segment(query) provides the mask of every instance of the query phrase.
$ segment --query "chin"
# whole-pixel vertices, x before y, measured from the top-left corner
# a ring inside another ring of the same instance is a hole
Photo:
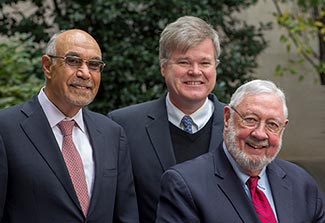
[[[68,103],[72,104],[79,107],[83,107],[88,105],[89,104],[93,101],[94,97],[80,97],[76,98],[68,98]]]

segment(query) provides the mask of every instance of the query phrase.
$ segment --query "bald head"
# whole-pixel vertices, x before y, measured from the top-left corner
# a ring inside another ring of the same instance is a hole
[[[53,35],[49,42],[45,50],[45,54],[50,55],[64,55],[63,51],[64,52],[66,52],[69,47],[73,46],[83,45],[84,48],[89,48],[93,49],[95,48],[101,59],[102,56],[100,48],[96,40],[88,33],[82,30],[78,29],[73,29],[69,30],[63,31]]]
[[[98,91],[101,75],[101,68],[97,67],[94,68],[94,63],[97,64],[99,63],[104,64],[102,60],[102,54],[99,46],[95,39],[91,35],[84,31],[77,29],[71,29],[54,35],[49,42],[42,59],[43,68],[46,78],[46,82],[44,90],[45,93],[51,102],[68,117],[72,117],[83,107],[91,103]],[[90,66],[88,61],[92,61]]]

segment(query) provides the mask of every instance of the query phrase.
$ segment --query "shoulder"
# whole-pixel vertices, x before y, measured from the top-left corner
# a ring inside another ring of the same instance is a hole
[[[161,97],[161,98],[150,101],[145,102],[133,105],[114,110],[108,113],[108,117],[118,122],[123,121],[134,119],[134,117],[138,117],[137,118],[141,117],[146,116],[151,113],[156,114],[164,110],[165,106],[165,97]]]
[[[16,114],[17,112],[21,110],[23,104],[18,104],[20,105],[16,105],[11,107],[0,109],[0,115],[1,117],[12,116]]]
[[[172,190],[176,188],[181,188],[182,193],[186,193],[186,191],[202,191],[202,182],[204,182],[205,188],[214,188],[216,183],[214,175],[214,168],[213,157],[211,153],[207,153],[192,160],[186,161],[169,168],[168,170],[164,172],[161,178],[161,186],[167,190]]]
[[[88,125],[94,125],[98,128],[105,132],[114,130],[119,131],[117,132],[123,131],[121,126],[117,123],[111,120],[111,119],[104,115],[96,112],[85,109],[83,111],[84,115],[84,119],[87,124],[88,122]]]
[[[33,100],[29,100],[20,104],[14,105],[14,106],[2,109],[0,109],[0,122],[1,124],[8,123],[19,122],[21,121],[30,115],[37,112],[41,111],[41,107],[39,103],[34,103],[37,101]]]
[[[272,162],[275,164],[283,170],[288,174],[308,174],[302,167],[292,162],[285,160],[277,158]]]
[[[214,164],[213,153],[209,152],[195,158],[173,166],[166,171],[166,172],[170,171],[171,172],[177,173],[183,177],[186,178],[192,179],[200,177],[204,177],[206,174],[209,175],[214,172]]]
[[[216,106],[222,108],[226,105],[224,102],[219,101],[219,100],[215,94],[211,93],[208,95],[209,101],[210,99],[213,103],[215,107]]]
[[[161,98],[159,99],[157,99],[140,103],[124,107],[114,110],[108,113],[111,114],[122,114],[127,113],[132,111],[133,112],[139,112],[143,111],[143,109],[147,110],[149,108],[153,106],[158,104],[158,102],[162,100]]]
[[[224,108],[226,104],[222,102],[220,102],[216,96],[217,95],[211,94],[210,93],[208,97],[209,99],[210,100],[211,100],[214,106],[214,111],[215,117],[223,117],[224,109]]]
[[[312,185],[316,184],[316,183],[313,177],[302,167],[292,162],[276,158],[270,165],[270,166],[269,170],[274,171],[278,174],[282,174],[286,177],[285,178],[289,179],[293,182],[301,185],[308,184],[312,184]]]

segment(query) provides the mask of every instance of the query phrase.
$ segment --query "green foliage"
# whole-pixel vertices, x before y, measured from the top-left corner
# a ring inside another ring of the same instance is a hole
[[[239,85],[253,78],[253,70],[257,67],[256,58],[267,45],[263,35],[263,31],[270,28],[270,24],[261,24],[257,28],[237,19],[238,12],[257,2],[257,0],[194,0],[190,1],[172,0],[168,1],[156,0],[146,1],[142,0],[98,0],[92,1],[78,0],[66,1],[54,0],[48,1],[30,0],[36,9],[34,14],[26,16],[18,10],[19,19],[14,18],[11,13],[7,13],[0,5],[0,33],[11,35],[15,31],[27,33],[37,41],[41,43],[48,40],[53,33],[53,28],[58,27],[59,29],[80,28],[92,34],[102,47],[103,57],[107,65],[102,74],[102,80],[99,92],[94,102],[89,106],[92,109],[105,114],[109,111],[116,108],[152,99],[157,98],[165,91],[164,81],[160,74],[158,55],[159,36],[164,27],[169,23],[184,15],[191,15],[201,17],[210,23],[219,31],[222,42],[221,64],[217,67],[218,77],[215,92],[221,100],[227,102],[230,96]],[[16,2],[24,2],[7,0],[7,4],[12,6]]]
[[[284,66],[278,65],[275,71],[275,75],[282,75],[289,72],[294,75],[298,75],[299,80],[303,80],[306,74],[298,73],[299,65],[306,62],[310,64],[319,75],[319,82],[323,85],[325,85],[325,75],[324,71],[325,63],[325,0],[273,0],[275,6],[277,11],[274,15],[279,25],[285,29],[288,32],[280,37],[280,41],[285,44],[288,52],[293,52],[299,56],[299,59],[290,61],[289,66]],[[319,49],[317,50],[313,48],[315,42],[319,42]],[[281,8],[286,8],[289,8],[285,11]]]
[[[21,35],[17,34],[8,39],[5,39],[0,42],[0,53],[1,57],[0,64],[0,108],[8,107],[22,102],[30,98],[34,94],[38,91],[44,82],[42,79],[38,78],[36,73],[33,72],[36,68],[40,69],[40,59],[36,57],[31,57],[34,45],[32,39],[26,39],[25,41],[26,35]]]

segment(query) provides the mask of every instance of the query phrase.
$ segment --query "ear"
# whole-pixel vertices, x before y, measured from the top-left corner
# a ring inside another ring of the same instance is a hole
[[[42,67],[45,75],[47,79],[51,79],[51,72],[52,66],[52,62],[51,58],[47,55],[43,55],[42,58]]]
[[[288,125],[289,121],[287,118],[284,123],[286,127]]]
[[[229,106],[225,106],[224,109],[224,128],[228,128],[230,116],[230,110],[231,110]]]
[[[168,65],[164,64],[165,65],[160,64],[160,68],[161,74],[164,78],[165,77],[166,67]]]

